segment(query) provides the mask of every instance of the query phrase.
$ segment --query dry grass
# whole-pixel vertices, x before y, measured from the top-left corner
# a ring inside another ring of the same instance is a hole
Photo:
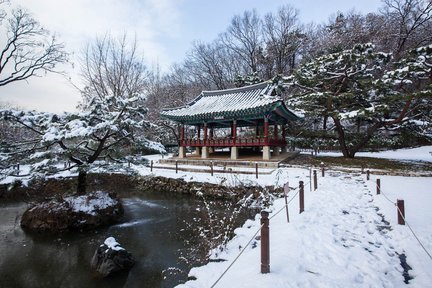
[[[302,154],[297,157],[287,162],[286,164],[298,165],[319,166],[323,163],[327,167],[335,167],[335,166],[347,168],[355,168],[360,169],[362,166],[365,169],[375,169],[399,172],[403,172],[407,171],[412,172],[419,172],[428,173],[432,172],[432,163],[428,162],[414,161],[403,161],[366,157],[346,158],[342,157],[314,156]]]

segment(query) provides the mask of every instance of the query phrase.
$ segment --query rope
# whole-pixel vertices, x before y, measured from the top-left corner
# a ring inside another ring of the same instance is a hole
[[[398,212],[404,220],[407,226],[419,244],[425,252],[429,257],[432,261],[432,256],[431,254],[426,248],[416,234],[403,215],[397,204],[388,197],[385,194],[381,188],[380,187],[380,191],[383,196],[392,204],[396,206],[398,210]],[[258,230],[254,233],[252,237],[248,242],[243,248],[233,261],[224,271],[218,278],[210,288],[214,288],[216,285],[223,277],[240,257],[244,252],[251,242],[255,239],[256,235],[260,232],[264,224],[262,224]],[[294,196],[284,205],[275,213],[270,217],[269,218],[270,221],[272,219],[284,210],[296,197],[299,193],[298,187],[294,190],[298,190]],[[304,184],[303,188],[312,182],[311,178],[310,181]]]
[[[395,203],[384,193],[382,192],[384,191],[380,190],[380,193],[384,196],[386,200],[395,205],[397,204]]]
[[[261,229],[264,225],[263,223],[257,231],[256,231],[252,237],[248,242],[243,248],[233,261],[225,270],[214,283],[211,287],[211,288],[215,287],[215,286],[222,278],[228,271],[239,258],[243,253],[252,241],[253,240],[254,240],[256,236],[261,230]]]
[[[396,205],[399,215],[402,217],[405,222],[406,226],[407,226],[414,236],[415,238],[426,253],[432,261],[432,256],[431,254],[426,248],[416,234],[409,224],[406,220],[402,212],[397,205]]]
[[[218,283],[229,270],[233,265],[239,258],[243,253],[249,245],[255,238],[256,236],[261,230],[264,224],[262,224],[258,230],[254,233],[252,237],[248,242],[243,248],[233,261],[224,271],[213,284],[211,287],[212,288]],[[286,206],[288,206],[296,197],[299,193],[298,187],[294,189],[293,190],[293,191],[298,190],[294,196],[279,210],[270,217],[269,216],[269,220],[270,220],[280,213],[280,212],[284,210]]]
[[[392,201],[384,192],[380,186],[380,194],[382,194],[385,198],[388,201],[392,204],[397,207],[398,213],[403,219],[406,225],[409,229],[413,235],[414,237],[425,252],[429,257],[432,261],[432,255],[426,248],[417,235],[409,224],[407,220],[405,218],[402,212],[399,207],[398,207],[396,202]],[[378,186],[375,181],[375,184],[378,188]]]
[[[286,208],[290,203],[291,202],[292,202],[299,193],[299,191],[297,191],[295,195],[286,203],[288,204],[284,204],[281,208],[280,210],[279,210],[270,217],[269,216],[269,220],[273,219],[276,216]]]
[[[385,198],[387,200],[392,204],[395,205],[397,204],[389,198],[384,192],[381,187],[379,187],[380,191],[380,195],[381,193]],[[376,182],[375,181],[375,185],[378,189],[378,186]],[[370,179],[369,181],[371,181]]]

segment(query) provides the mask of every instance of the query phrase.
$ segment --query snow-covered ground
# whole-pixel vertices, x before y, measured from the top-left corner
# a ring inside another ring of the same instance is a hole
[[[246,247],[244,252],[214,287],[405,287],[403,271],[398,254],[405,254],[408,264],[413,268],[408,273],[415,278],[410,281],[410,287],[432,287],[432,260],[424,251],[407,226],[397,225],[396,208],[393,203],[398,197],[406,200],[406,219],[428,251],[432,251],[432,224],[429,220],[432,216],[432,210],[427,207],[432,199],[432,194],[428,190],[432,183],[432,178],[381,177],[383,193],[389,198],[391,202],[383,195],[375,195],[375,178],[365,181],[365,175],[330,172],[324,178],[320,178],[318,190],[312,192],[305,188],[305,212],[299,215],[298,198],[292,190],[288,199],[293,199],[289,205],[290,223],[287,223],[283,199],[276,200],[272,209],[270,224],[270,274],[260,274],[260,241],[256,238]],[[214,258],[228,260],[223,262],[212,262],[204,266],[192,269],[189,275],[197,278],[177,287],[210,287],[214,284],[258,230],[260,226],[259,214],[254,221],[247,221],[242,228],[237,229],[235,238],[230,242],[226,250],[220,254],[213,253]],[[308,182],[308,170],[285,168],[284,173],[292,188],[300,180]],[[382,221],[381,213],[389,225]]]
[[[271,208],[270,233],[270,274],[260,274],[260,240],[252,236],[259,230],[259,215],[236,230],[236,235],[229,243],[226,250],[220,253],[213,252],[212,257],[227,260],[220,262],[211,262],[205,266],[193,268],[189,275],[198,278],[178,286],[182,288],[189,287],[211,287],[231,264],[232,266],[214,287],[405,287],[403,272],[399,255],[405,254],[407,263],[413,268],[407,272],[414,278],[408,282],[411,287],[432,287],[432,260],[420,245],[419,240],[428,252],[432,253],[432,209],[428,208],[432,200],[432,177],[371,176],[371,180],[366,181],[365,175],[335,171],[328,171],[325,178],[319,178],[319,188],[315,191],[309,191],[309,168],[284,168],[276,169],[270,174],[261,174],[257,180],[253,174],[246,174],[196,173],[163,169],[153,169],[140,165],[131,165],[131,169],[135,170],[139,175],[151,175],[175,178],[182,178],[187,181],[197,181],[229,185],[249,184],[281,186],[288,181],[291,187],[297,187],[300,180],[305,182],[305,212],[299,215],[297,190],[292,190],[289,194],[290,223],[287,224],[283,198],[276,200]],[[375,153],[359,153],[358,156],[410,160],[432,161],[430,153],[432,146]],[[397,225],[396,199],[404,199],[407,225]],[[381,179],[382,195],[376,195],[376,177]],[[157,161],[161,155],[148,156],[149,160]],[[233,261],[244,247],[244,252],[233,265]],[[8,177],[3,182],[12,180]],[[331,155],[329,152],[320,155]],[[416,233],[417,240],[411,231]]]
[[[361,152],[355,153],[356,157],[369,157],[389,159],[403,160],[416,161],[421,161],[432,162],[432,146],[424,146],[416,148],[411,148],[392,150],[377,152]],[[318,156],[342,156],[342,152],[324,152],[319,152]]]

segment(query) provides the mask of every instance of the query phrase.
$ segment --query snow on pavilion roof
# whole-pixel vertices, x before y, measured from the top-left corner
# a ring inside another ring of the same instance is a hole
[[[219,122],[236,119],[262,119],[263,115],[273,113],[276,117],[286,120],[295,120],[299,118],[296,115],[287,109],[281,98],[277,96],[272,96],[275,85],[269,82],[264,82],[258,84],[232,89],[213,91],[204,91],[192,101],[183,107],[165,109],[160,112],[162,117],[178,122],[194,124],[194,123],[211,122]]]

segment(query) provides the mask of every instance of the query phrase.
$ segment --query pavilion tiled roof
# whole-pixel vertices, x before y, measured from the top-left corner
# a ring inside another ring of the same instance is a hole
[[[270,113],[278,108],[280,116],[290,120],[295,120],[298,118],[295,114],[288,110],[280,97],[272,95],[276,85],[269,82],[264,82],[257,84],[238,88],[214,91],[204,91],[192,101],[186,105],[182,107],[161,110],[161,116],[174,121],[187,123],[205,121],[214,121],[226,119],[235,119],[252,118],[265,113]]]

